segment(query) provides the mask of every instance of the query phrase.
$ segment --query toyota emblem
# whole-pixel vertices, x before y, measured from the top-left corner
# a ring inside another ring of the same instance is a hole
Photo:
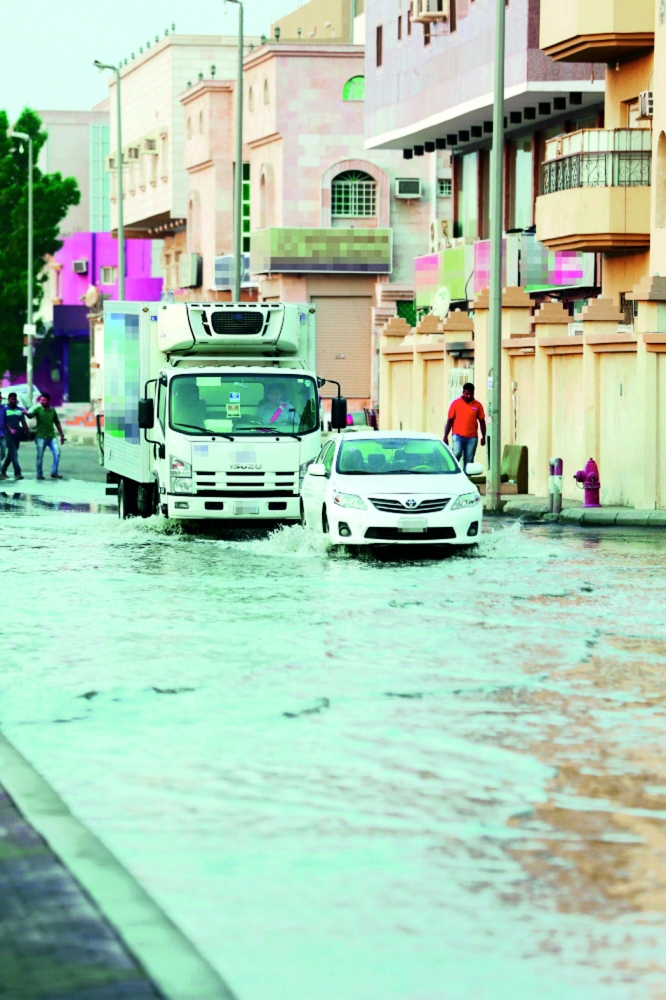
[[[417,500],[413,498],[410,498],[405,501],[405,506],[408,508],[413,509],[417,507]]]

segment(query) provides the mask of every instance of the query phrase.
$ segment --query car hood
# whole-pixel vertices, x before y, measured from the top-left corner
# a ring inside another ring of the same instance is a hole
[[[462,473],[443,475],[417,474],[382,475],[355,475],[351,474],[335,475],[333,486],[341,491],[364,496],[389,495],[424,495],[455,496],[469,492],[476,492],[476,486]]]

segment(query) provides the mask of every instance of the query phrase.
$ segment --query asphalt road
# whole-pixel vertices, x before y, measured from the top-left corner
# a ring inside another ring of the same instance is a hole
[[[92,482],[106,482],[106,472],[99,463],[99,451],[97,446],[72,444],[66,441],[62,449],[59,471],[65,479],[74,479]],[[33,442],[23,442],[20,449],[20,458],[24,479],[36,479],[36,450]],[[48,478],[51,468],[51,455],[47,449],[44,458],[44,473]],[[12,474],[10,466],[9,475],[11,482]]]

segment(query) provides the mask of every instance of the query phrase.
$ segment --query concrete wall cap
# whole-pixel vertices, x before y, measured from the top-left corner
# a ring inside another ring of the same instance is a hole
[[[627,300],[640,301],[666,301],[666,277],[654,275],[653,276],[645,275],[638,284],[633,288],[632,292],[626,295]]]
[[[397,316],[393,316],[388,322],[381,331],[381,336],[392,337],[399,337],[403,338],[411,333],[411,328],[408,322],[404,318]]]
[[[463,332],[470,332],[474,330],[474,322],[467,312],[462,310],[457,309],[450,313],[442,325],[442,329],[444,333]]]
[[[624,315],[614,303],[611,299],[600,297],[590,300],[589,304],[582,309],[582,318],[583,322],[606,322],[619,323],[624,320]]]
[[[535,304],[535,300],[532,299],[522,286],[513,286],[503,289],[502,300],[502,308],[522,308],[531,309]]]
[[[553,302],[544,302],[534,316],[534,323],[538,325],[551,325],[558,324],[567,325],[571,322],[571,318],[568,312],[560,302],[551,301]]]
[[[440,321],[436,315],[429,313],[422,317],[422,318],[417,324],[414,332],[417,334],[428,334],[441,332],[441,325]]]

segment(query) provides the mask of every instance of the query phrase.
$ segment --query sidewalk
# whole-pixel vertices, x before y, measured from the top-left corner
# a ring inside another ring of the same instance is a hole
[[[503,515],[540,520],[550,523],[560,523],[587,526],[650,527],[666,529],[666,510],[638,510],[628,507],[608,506],[596,508],[584,508],[582,501],[563,500],[563,509],[560,515],[551,515],[548,498],[538,498],[532,495],[516,495],[507,497],[503,504]]]
[[[0,786],[0,963],[0,996],[13,1000],[137,1000],[162,997],[144,972],[76,881],[18,810],[4,789]]]

